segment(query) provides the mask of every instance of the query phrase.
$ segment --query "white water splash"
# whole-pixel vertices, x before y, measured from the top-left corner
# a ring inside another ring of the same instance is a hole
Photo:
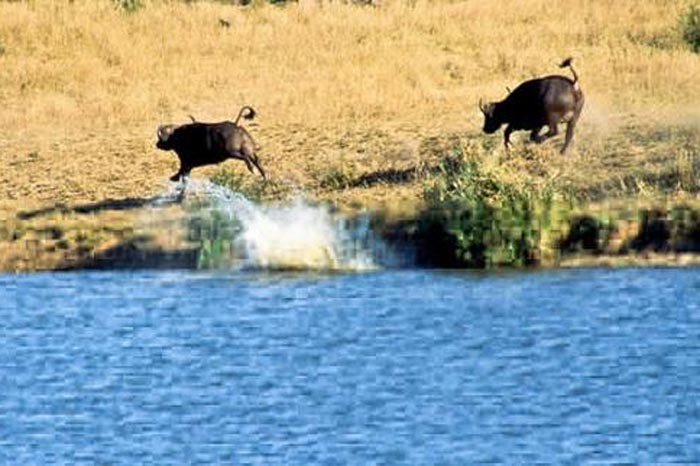
[[[238,193],[206,180],[190,179],[186,188],[188,196],[203,197],[210,202],[215,211],[238,223],[239,228],[232,241],[232,248],[236,257],[235,265],[243,268],[266,269],[327,270],[370,270],[379,267],[373,257],[380,252],[386,256],[387,251],[380,241],[374,238],[369,227],[369,220],[351,222],[343,217],[333,215],[326,207],[311,205],[299,199],[288,204],[267,206],[254,203]]]

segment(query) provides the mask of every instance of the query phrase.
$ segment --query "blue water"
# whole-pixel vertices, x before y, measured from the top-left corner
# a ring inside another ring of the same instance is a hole
[[[261,465],[468,464],[700,464],[700,269],[593,269],[493,275],[420,271],[396,271],[340,275],[220,274],[185,272],[113,272],[0,275],[0,463],[16,465],[79,464],[257,464]]]

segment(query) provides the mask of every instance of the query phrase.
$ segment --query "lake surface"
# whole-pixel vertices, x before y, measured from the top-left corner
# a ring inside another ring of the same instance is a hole
[[[387,271],[336,275],[169,272],[95,272],[0,275],[0,463],[17,465],[90,464],[428,465],[445,464],[700,464],[700,269],[591,269],[499,274]]]

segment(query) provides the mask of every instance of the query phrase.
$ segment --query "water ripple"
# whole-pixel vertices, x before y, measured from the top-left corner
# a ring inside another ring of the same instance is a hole
[[[398,271],[342,275],[143,272],[0,275],[0,464],[463,464],[700,463],[700,297],[696,269],[590,270],[493,275],[418,271]]]

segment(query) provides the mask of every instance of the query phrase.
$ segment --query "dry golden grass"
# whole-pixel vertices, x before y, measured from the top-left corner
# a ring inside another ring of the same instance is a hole
[[[0,199],[41,202],[141,195],[158,190],[175,166],[174,157],[153,149],[154,127],[162,121],[186,121],[189,113],[204,121],[232,118],[242,104],[253,104],[261,115],[251,130],[263,147],[262,158],[277,181],[313,188],[318,171],[340,160],[358,167],[360,173],[417,163],[422,155],[415,151],[431,138],[478,132],[482,120],[475,106],[480,96],[496,100],[522,79],[558,71],[555,65],[562,57],[573,54],[588,100],[578,136],[578,151],[602,159],[595,144],[632,120],[645,127],[667,121],[697,128],[700,117],[700,58],[685,49],[674,29],[686,1],[586,0],[422,1],[386,1],[378,8],[330,4],[315,8],[261,6],[244,8],[205,2],[194,3],[151,1],[133,15],[116,10],[110,1],[74,2],[39,0],[32,2],[0,2],[0,107]],[[597,162],[575,158],[565,168],[573,173]],[[218,19],[226,19],[232,26],[221,27]]]
[[[273,197],[295,189],[347,205],[412,202],[421,197],[421,178],[394,178],[394,173],[419,172],[457,141],[489,140],[488,163],[508,177],[555,178],[595,199],[656,189],[655,180],[678,180],[679,190],[698,189],[696,168],[700,155],[700,57],[685,48],[676,29],[678,17],[691,0],[502,0],[497,2],[433,0],[383,0],[381,7],[360,7],[333,3],[309,8],[269,6],[237,7],[208,2],[146,1],[143,9],[131,14],[116,10],[111,1],[36,0],[29,2],[0,2],[0,212],[15,212],[58,202],[75,203],[151,195],[161,190],[176,167],[176,157],[154,149],[155,126],[162,122],[187,122],[189,113],[203,121],[232,119],[242,104],[254,105],[260,116],[249,130],[263,147],[260,155],[272,179]],[[496,100],[523,79],[559,72],[556,63],[572,54],[587,100],[571,156],[561,157],[556,153],[560,140],[536,148],[520,146],[507,158],[500,148],[500,136],[480,135],[479,97]],[[243,174],[244,165],[230,160],[226,168]],[[218,173],[220,166],[194,171],[200,176]],[[222,28],[220,18],[231,24]]]

